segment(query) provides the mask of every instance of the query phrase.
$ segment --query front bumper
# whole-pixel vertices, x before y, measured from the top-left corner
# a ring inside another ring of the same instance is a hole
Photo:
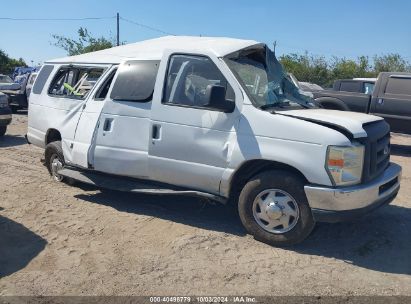
[[[309,185],[305,186],[305,192],[310,206],[316,221],[325,222],[335,222],[354,219],[367,213],[383,205],[390,203],[396,196],[400,188],[401,172],[401,166],[391,163],[381,176],[366,184],[362,184],[349,187],[334,188]]]
[[[10,108],[8,107],[6,108],[0,108],[0,126],[5,126],[11,123],[12,117],[12,112]]]
[[[22,107],[27,107],[28,103],[27,98],[25,94],[19,91],[3,90],[2,92],[7,95],[8,95],[9,99],[9,105],[13,106]]]

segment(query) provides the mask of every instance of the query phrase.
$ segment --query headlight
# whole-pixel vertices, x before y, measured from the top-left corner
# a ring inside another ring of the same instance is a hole
[[[344,185],[351,185],[360,183],[362,175],[364,159],[364,145],[354,145],[352,146],[329,146],[327,151],[326,168],[327,171],[334,184],[339,186]]]

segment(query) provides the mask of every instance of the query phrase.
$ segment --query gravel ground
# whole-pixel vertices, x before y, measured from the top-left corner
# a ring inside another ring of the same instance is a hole
[[[312,235],[303,244],[287,249],[274,248],[256,241],[246,233],[238,219],[225,206],[205,204],[193,198],[154,196],[101,191],[81,185],[72,186],[53,182],[41,162],[42,150],[26,144],[23,136],[27,129],[27,116],[23,113],[15,116],[5,138],[0,139],[0,295],[272,295],[411,295],[411,137],[393,134],[393,161],[403,166],[403,181],[400,193],[392,205],[382,208],[357,222],[333,224],[319,224]]]

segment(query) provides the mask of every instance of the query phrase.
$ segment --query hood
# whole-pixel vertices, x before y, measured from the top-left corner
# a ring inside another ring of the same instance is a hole
[[[0,83],[0,90],[19,90],[21,86],[19,85],[21,84],[15,83]]]
[[[360,113],[344,111],[333,110],[319,109],[307,109],[305,110],[293,110],[281,112],[275,112],[278,114],[298,118],[309,121],[313,122],[322,123],[331,127],[333,126],[337,128],[343,129],[347,131],[352,134],[354,138],[367,137],[367,133],[363,128],[363,124],[383,120],[383,118],[371,115]]]

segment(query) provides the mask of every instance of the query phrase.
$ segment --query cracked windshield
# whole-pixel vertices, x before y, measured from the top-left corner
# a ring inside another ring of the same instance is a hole
[[[267,47],[260,47],[256,48],[246,49],[229,56],[226,60],[227,63],[239,80],[254,105],[262,109],[281,108],[312,108],[316,107],[310,93],[303,92],[294,84],[290,75],[285,73],[281,65],[276,58],[274,53]]]

